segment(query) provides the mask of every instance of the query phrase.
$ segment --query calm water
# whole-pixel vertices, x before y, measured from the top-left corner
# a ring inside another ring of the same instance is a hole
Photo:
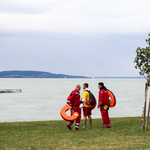
[[[112,90],[116,96],[117,100],[117,103],[116,107],[110,109],[109,113],[111,117],[120,117],[137,116],[141,116],[143,107],[144,97],[145,79],[4,79],[0,78],[0,89],[22,89],[22,93],[8,93],[0,94],[0,122],[4,122],[27,121],[50,120],[61,120],[60,113],[61,108],[65,105],[67,97],[74,88],[76,83],[82,84],[87,81],[90,85],[89,89],[90,88],[93,94],[98,98],[98,93],[97,82],[103,81],[108,89]],[[100,118],[100,114],[99,109],[95,108],[92,113],[93,113],[92,118]]]

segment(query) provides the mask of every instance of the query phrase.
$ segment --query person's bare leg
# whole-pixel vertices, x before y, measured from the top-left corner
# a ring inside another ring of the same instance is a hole
[[[86,127],[87,118],[88,117],[84,116],[84,126],[82,127]]]
[[[90,127],[92,127],[92,118],[90,114],[89,117],[88,115]]]

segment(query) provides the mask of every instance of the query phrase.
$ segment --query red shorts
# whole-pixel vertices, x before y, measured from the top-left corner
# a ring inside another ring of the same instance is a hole
[[[92,114],[91,112],[92,108],[93,107],[85,107],[84,106],[83,111],[84,116],[88,116]]]

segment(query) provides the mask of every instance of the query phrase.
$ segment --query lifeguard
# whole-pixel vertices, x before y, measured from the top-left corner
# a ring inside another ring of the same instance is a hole
[[[89,84],[88,86],[88,83],[84,83],[83,85],[84,93],[83,91],[82,101],[84,105],[83,109],[84,119],[84,124],[83,129],[86,129],[87,116],[89,119],[89,129],[92,129],[92,116],[91,118],[92,112],[91,114],[92,109],[92,105],[90,105],[89,98],[90,100],[90,95],[89,94],[90,90],[88,88]]]
[[[74,112],[77,112],[79,114],[76,120],[75,126],[75,130],[79,130],[80,121],[81,117],[81,108],[79,108],[80,104],[80,92],[79,92],[81,89],[81,87],[78,83],[76,86],[76,89],[71,92],[71,93],[67,99],[67,103],[70,107],[70,115],[73,115]],[[72,125],[74,121],[69,121],[67,124],[68,129],[71,130],[72,130],[71,125]]]
[[[110,106],[109,101],[109,94],[107,88],[103,85],[105,84],[101,82],[99,83],[98,84],[98,88],[100,89],[99,93],[98,108],[100,107],[101,114],[103,122],[103,127],[101,128],[111,128],[111,124],[108,113],[109,107]]]

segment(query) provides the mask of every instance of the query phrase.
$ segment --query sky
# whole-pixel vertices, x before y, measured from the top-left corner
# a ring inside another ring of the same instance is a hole
[[[150,0],[79,0],[4,0],[0,0],[0,71],[13,70],[26,70],[45,71],[53,73],[58,73],[72,75],[80,75],[92,77],[130,77],[139,76],[139,70],[135,69],[134,59],[136,55],[136,51],[137,47],[146,47],[147,45],[145,41],[148,37],[148,33],[150,32]]]

